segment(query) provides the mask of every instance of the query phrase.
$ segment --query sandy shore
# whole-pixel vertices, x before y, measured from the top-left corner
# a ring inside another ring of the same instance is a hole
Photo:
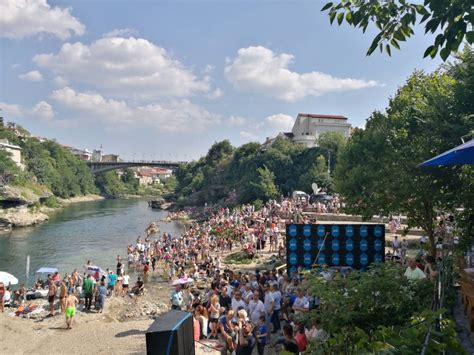
[[[129,297],[115,296],[107,299],[105,309],[102,314],[81,312],[82,304],[78,308],[72,330],[65,330],[65,317],[57,312],[55,317],[40,319],[26,319],[8,316],[8,312],[0,313],[0,354],[66,354],[86,354],[90,353],[111,354],[146,354],[145,333],[156,317],[168,310],[170,287],[169,282],[162,279],[161,271],[159,267],[156,272],[150,276],[145,286],[146,290],[145,295],[140,297],[137,302]],[[256,262],[245,265],[228,265],[231,269],[246,271],[253,270],[258,266],[265,268],[266,261],[275,253],[263,252]],[[235,247],[233,252],[238,251]],[[223,258],[228,254],[224,253]]]
[[[55,317],[38,319],[27,319],[9,316],[9,309],[4,313],[0,313],[0,354],[89,354],[97,353],[106,354],[141,354],[146,353],[145,332],[159,314],[167,311],[170,288],[167,282],[150,281],[146,286],[146,293],[136,301],[128,296],[116,296],[107,299],[104,312],[100,314],[93,312],[87,313],[82,310],[83,305],[79,305],[71,331],[66,329],[65,318],[57,309]],[[46,305],[46,300],[35,301],[39,304]]]
[[[78,312],[72,330],[65,330],[65,319],[59,315],[51,319],[40,321],[35,321],[9,317],[4,314],[0,314],[0,353],[5,354],[89,354],[99,353],[104,354],[143,354],[146,350],[144,334],[153,320],[140,320],[124,322],[120,322],[112,319],[105,314],[84,314]]]

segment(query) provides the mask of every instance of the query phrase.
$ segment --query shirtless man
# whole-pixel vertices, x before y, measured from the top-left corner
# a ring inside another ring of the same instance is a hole
[[[49,286],[48,293],[48,301],[50,305],[50,316],[54,316],[54,301],[56,297],[57,289],[57,287],[55,283],[51,281]]]
[[[66,300],[68,293],[67,285],[66,284],[65,280],[64,279],[61,283],[60,288],[60,292],[59,296],[60,300],[61,313],[64,313],[65,309]]]
[[[67,296],[66,301],[66,306],[65,310],[66,320],[67,329],[72,329],[72,326],[71,326],[73,318],[76,312],[76,306],[78,302],[78,300],[76,296],[72,293],[71,293]]]

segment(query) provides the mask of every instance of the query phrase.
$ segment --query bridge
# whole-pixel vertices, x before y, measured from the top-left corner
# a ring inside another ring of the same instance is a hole
[[[188,162],[180,161],[176,162],[168,161],[146,161],[143,160],[139,161],[129,161],[107,162],[94,162],[90,161],[86,163],[92,171],[93,174],[96,175],[107,171],[119,169],[123,169],[133,167],[146,167],[144,166],[153,167],[159,167],[171,169],[175,169],[181,165],[185,164]]]

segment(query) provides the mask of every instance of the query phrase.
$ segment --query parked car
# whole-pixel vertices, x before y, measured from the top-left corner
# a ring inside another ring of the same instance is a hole
[[[321,193],[319,194],[312,194],[309,199],[309,203],[311,204],[319,202],[323,203],[332,201],[333,200],[333,196],[327,194]]]

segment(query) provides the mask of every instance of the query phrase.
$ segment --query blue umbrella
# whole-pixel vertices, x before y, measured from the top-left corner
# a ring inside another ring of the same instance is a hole
[[[447,165],[466,165],[464,164],[474,165],[474,139],[473,139],[463,144],[445,152],[420,164],[419,166],[426,167],[432,166]]]

